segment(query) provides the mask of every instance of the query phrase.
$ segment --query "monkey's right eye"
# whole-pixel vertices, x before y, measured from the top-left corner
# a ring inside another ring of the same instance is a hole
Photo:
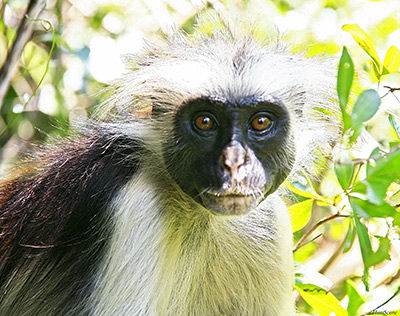
[[[195,117],[193,122],[195,127],[200,131],[204,131],[202,132],[213,130],[215,127],[215,121],[210,115],[204,114],[200,114]]]

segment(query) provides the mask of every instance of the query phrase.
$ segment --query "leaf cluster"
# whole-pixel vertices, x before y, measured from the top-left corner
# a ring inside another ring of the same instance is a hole
[[[400,224],[399,205],[394,204],[390,201],[400,194],[399,188],[397,183],[400,178],[400,147],[399,142],[392,143],[388,149],[384,151],[380,145],[373,150],[367,158],[361,159],[353,156],[351,148],[355,146],[366,131],[365,124],[379,111],[381,104],[381,97],[376,89],[368,89],[361,92],[355,102],[351,105],[350,98],[355,72],[353,61],[346,47],[343,47],[338,69],[337,82],[338,99],[343,119],[343,140],[341,144],[340,157],[334,163],[334,181],[338,183],[336,193],[331,196],[327,196],[317,192],[311,180],[306,178],[306,184],[292,183],[288,187],[302,200],[289,207],[292,218],[292,227],[294,232],[303,231],[302,236],[295,247],[295,252],[306,244],[306,239],[321,225],[331,220],[343,217],[349,217],[348,226],[339,250],[342,254],[351,250],[354,245],[354,240],[358,240],[362,263],[364,267],[362,279],[366,291],[370,291],[370,272],[376,267],[386,261],[391,260],[391,241],[393,237],[390,232],[397,231]],[[313,284],[305,284],[303,278],[299,277],[296,284],[296,288],[302,298],[320,315],[356,315],[366,299],[359,292],[354,282],[348,278],[345,293],[349,301],[347,311],[340,305],[340,301],[331,293]],[[393,73],[400,67],[400,51],[394,46],[389,48],[382,63],[379,58],[373,42],[367,34],[357,25],[346,25],[342,28],[351,34],[360,47],[369,55],[373,71],[379,82],[383,76]],[[311,224],[314,204],[323,205],[328,205],[334,210],[334,214],[325,218],[314,224]],[[371,234],[370,223],[379,220],[383,221],[387,227],[385,235]],[[398,139],[400,139],[400,120],[390,112],[387,117]],[[304,231],[304,227],[308,227],[308,232]]]

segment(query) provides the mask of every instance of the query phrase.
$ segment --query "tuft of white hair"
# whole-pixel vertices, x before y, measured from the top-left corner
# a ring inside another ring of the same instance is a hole
[[[163,46],[148,45],[140,55],[131,55],[124,57],[128,68],[124,77],[112,83],[109,90],[110,97],[101,108],[101,117],[116,115],[131,119],[137,116],[149,115],[153,109],[160,108],[167,113],[164,124],[168,125],[171,114],[176,112],[183,103],[196,98],[209,97],[233,100],[254,96],[270,96],[280,100],[291,114],[291,121],[296,147],[296,164],[289,178],[302,171],[313,172],[316,158],[331,154],[332,147],[339,136],[342,125],[340,111],[335,97],[336,65],[332,59],[323,57],[305,58],[301,53],[293,54],[278,41],[273,43],[256,39],[248,28],[244,31],[236,31],[242,27],[230,27],[213,22],[218,26],[197,30],[191,37],[180,31],[168,38]],[[154,124],[150,118],[147,124]]]

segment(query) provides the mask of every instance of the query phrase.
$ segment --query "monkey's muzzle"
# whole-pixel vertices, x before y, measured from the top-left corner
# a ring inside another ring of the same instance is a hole
[[[215,213],[221,215],[243,215],[248,213],[254,208],[262,201],[263,197],[258,194],[251,194],[247,195],[243,194],[224,194],[207,192],[201,195],[202,202],[206,208]]]

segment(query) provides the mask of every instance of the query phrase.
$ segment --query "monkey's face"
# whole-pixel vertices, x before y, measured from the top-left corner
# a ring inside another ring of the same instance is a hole
[[[237,100],[228,100],[215,97],[196,99],[184,104],[177,113],[174,119],[174,129],[166,144],[164,156],[168,171],[184,192],[208,209],[217,214],[232,215],[245,214],[255,207],[269,194],[276,190],[291,170],[294,159],[294,147],[290,133],[289,113],[281,102],[270,97],[254,96]]]

